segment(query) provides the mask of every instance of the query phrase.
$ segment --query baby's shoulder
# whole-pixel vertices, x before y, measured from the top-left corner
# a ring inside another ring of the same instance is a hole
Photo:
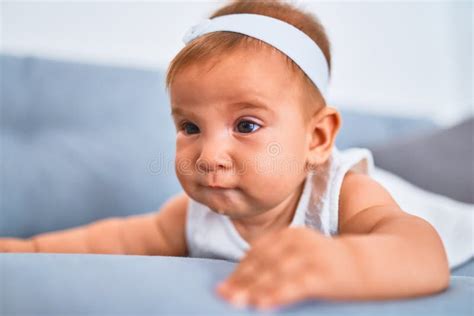
[[[173,196],[165,202],[156,214],[155,220],[157,229],[160,231],[165,241],[166,245],[181,255],[185,255],[187,252],[185,233],[186,217],[189,198],[185,192],[183,192]]]
[[[396,206],[390,209],[399,209],[398,205],[387,190],[378,182],[366,174],[352,171],[348,171],[345,175],[341,187],[339,197],[339,206],[338,231],[341,231],[343,226],[358,214],[363,211],[376,206]]]
[[[184,192],[176,194],[169,198],[161,207],[158,213],[160,215],[163,217],[178,217],[185,216],[189,201],[189,196]]]

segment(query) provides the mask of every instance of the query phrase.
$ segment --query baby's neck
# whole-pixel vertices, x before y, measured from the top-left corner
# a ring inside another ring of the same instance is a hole
[[[260,215],[249,218],[231,219],[232,222],[242,238],[250,244],[251,242],[268,233],[280,230],[289,226],[294,216],[304,185],[304,181],[297,190],[276,207]]]

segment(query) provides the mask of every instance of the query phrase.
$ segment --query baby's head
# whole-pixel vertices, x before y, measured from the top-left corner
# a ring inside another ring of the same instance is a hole
[[[167,73],[167,84],[170,94],[173,119],[177,129],[176,152],[176,172],[183,189],[190,197],[214,210],[236,219],[262,214],[299,196],[308,172],[322,170],[328,161],[341,120],[338,112],[325,104],[323,95],[315,84],[295,62],[276,48],[253,37],[233,32],[211,32],[196,38],[189,42],[172,61]],[[308,35],[320,47],[329,70],[330,62],[329,43],[323,28],[313,16],[287,4],[274,1],[268,2],[236,1],[218,10],[210,18],[231,14],[248,13],[269,16],[293,25]]]

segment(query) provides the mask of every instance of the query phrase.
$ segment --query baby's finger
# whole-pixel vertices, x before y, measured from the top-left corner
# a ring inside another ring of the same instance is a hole
[[[252,305],[256,305],[257,299],[260,297],[268,296],[268,295],[272,290],[275,286],[279,286],[278,278],[279,280],[278,274],[276,274],[274,270],[267,270],[257,276],[253,283],[249,285],[247,289],[249,304]]]
[[[277,265],[271,270],[265,273],[259,274],[253,286],[249,287],[249,303],[256,306],[268,304],[275,305],[273,295],[277,303],[286,304],[285,298],[289,299],[291,304],[292,294],[296,295],[296,299],[303,297],[309,297],[315,294],[320,278],[311,265],[305,265],[302,261],[294,257],[286,259],[284,264]],[[296,291],[289,291],[293,287]],[[284,295],[280,299],[278,295]]]
[[[256,298],[252,298],[252,304],[258,309],[266,310],[278,308],[295,303],[308,298],[307,292],[298,283],[287,280],[273,287],[267,292],[260,295]]]
[[[220,283],[217,289],[219,294],[225,298],[230,299],[236,292],[248,287],[248,286],[259,272],[258,269],[258,265],[255,261],[249,258],[240,263],[237,267],[235,271],[224,281]]]
[[[287,268],[288,263],[285,261],[276,263],[272,266],[258,274],[248,288],[249,296],[249,300],[253,305],[257,299],[264,296],[268,296],[269,291],[273,291],[275,288],[285,286],[285,283],[289,282],[293,282],[293,279],[298,275],[299,271],[297,271]],[[285,259],[289,261],[294,261],[295,259],[291,258]],[[297,267],[294,263],[292,266]]]

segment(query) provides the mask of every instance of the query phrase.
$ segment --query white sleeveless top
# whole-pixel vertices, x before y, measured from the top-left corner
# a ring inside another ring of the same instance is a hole
[[[298,202],[296,210],[290,226],[307,226],[319,231],[327,236],[336,235],[338,231],[338,218],[339,194],[344,176],[350,170],[360,173],[371,175],[374,168],[373,156],[369,150],[364,148],[352,148],[341,151],[334,146],[325,172],[311,171],[306,178],[303,191]],[[190,199],[188,204],[186,226],[186,237],[189,256],[192,257],[222,259],[234,261],[239,261],[249,248],[249,244],[242,238],[228,217],[214,212],[208,207],[194,200]]]

